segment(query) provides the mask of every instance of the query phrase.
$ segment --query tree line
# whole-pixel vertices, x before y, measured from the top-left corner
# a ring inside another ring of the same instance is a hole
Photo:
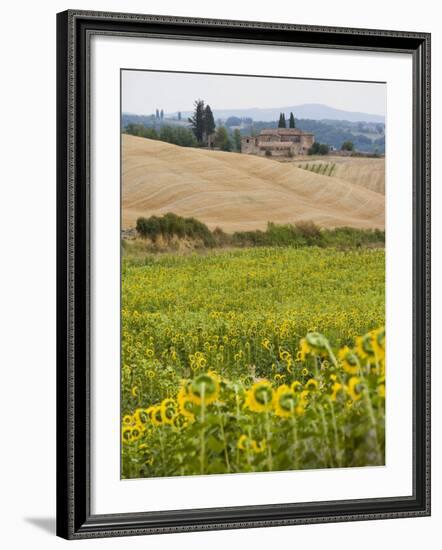
[[[189,128],[171,125],[164,125],[157,129],[153,127],[148,127],[141,123],[136,123],[130,122],[125,127],[125,132],[130,135],[163,141],[173,144],[188,147],[203,147],[216,148],[225,151],[241,152],[241,135],[239,129],[235,129],[230,136],[227,128],[223,125],[216,126],[215,120],[210,105],[206,104],[203,99],[197,99],[194,104],[194,110],[192,116],[188,118]],[[164,120],[164,111],[156,108],[155,119]],[[178,113],[178,120],[181,120],[181,113]]]

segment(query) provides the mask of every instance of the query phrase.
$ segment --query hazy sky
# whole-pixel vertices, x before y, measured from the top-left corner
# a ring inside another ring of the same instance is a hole
[[[257,108],[279,107],[318,103],[341,109],[385,116],[386,90],[385,84],[337,81],[215,75],[124,70],[122,74],[122,111],[135,114],[150,114],[161,108],[167,113],[192,110],[195,99],[201,98],[214,109]]]

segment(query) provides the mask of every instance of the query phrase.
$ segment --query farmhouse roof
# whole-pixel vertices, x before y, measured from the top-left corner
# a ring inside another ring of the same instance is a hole
[[[297,128],[277,128],[275,129],[264,129],[260,131],[260,135],[277,135],[281,136],[300,135],[313,135],[311,134],[303,131]]]

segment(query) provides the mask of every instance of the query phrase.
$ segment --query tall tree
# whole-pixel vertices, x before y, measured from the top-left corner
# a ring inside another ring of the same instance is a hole
[[[215,146],[219,148],[224,151],[230,151],[231,149],[231,145],[227,130],[224,126],[219,126],[216,131],[215,142]]]
[[[280,113],[280,116],[278,124],[278,128],[286,128],[286,122],[284,113]]]
[[[293,114],[292,112],[290,113],[289,126],[290,128],[294,128],[296,127],[295,124],[295,119]]]
[[[236,128],[233,133],[233,138],[235,146],[236,151],[241,152],[241,134],[239,129],[237,128]]]
[[[192,117],[188,118],[188,120],[192,127],[192,130],[197,140],[200,145],[202,145],[205,128],[204,122],[205,118],[205,109],[204,100],[199,99],[194,102],[194,112]]]
[[[206,105],[204,112],[204,128],[205,136],[206,140],[215,130],[215,126],[216,128],[215,122],[212,111],[209,105]]]
[[[162,121],[164,117],[164,112],[162,108],[161,110],[160,113],[160,117]]]

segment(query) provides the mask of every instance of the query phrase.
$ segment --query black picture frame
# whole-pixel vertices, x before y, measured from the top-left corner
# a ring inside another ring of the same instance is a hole
[[[430,515],[430,34],[422,33],[296,25],[289,24],[218,20],[69,10],[57,14],[57,346],[57,535],[67,539],[152,534],[187,531],[240,528],[424,516]],[[89,101],[88,82],[90,37],[95,34],[166,37],[168,39],[217,41],[388,52],[410,53],[413,61],[413,379],[413,496],[273,505],[255,505],[238,507],[92,515],[90,509],[90,355],[89,222],[91,214],[89,203]]]

